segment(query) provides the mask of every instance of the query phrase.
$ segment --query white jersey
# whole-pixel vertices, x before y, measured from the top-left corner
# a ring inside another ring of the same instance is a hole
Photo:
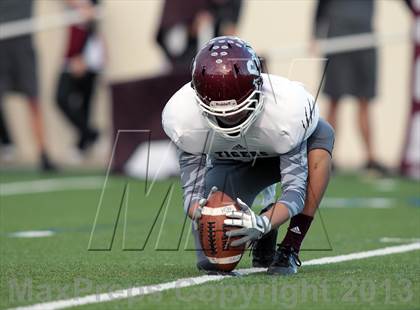
[[[207,154],[213,157],[247,161],[259,157],[272,157],[287,153],[298,146],[310,136],[316,128],[319,117],[319,110],[312,95],[304,89],[303,84],[279,76],[263,74],[263,91],[264,98],[263,109],[255,121],[242,136],[229,138],[218,133],[209,126],[196,102],[195,94],[189,82],[176,92],[165,106],[162,117],[163,127],[166,133],[175,144],[183,151],[193,154]]]

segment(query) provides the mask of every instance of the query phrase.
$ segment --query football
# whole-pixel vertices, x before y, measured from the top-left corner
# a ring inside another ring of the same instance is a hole
[[[233,270],[240,261],[245,250],[245,245],[234,247],[230,246],[230,242],[240,237],[229,238],[226,234],[227,231],[236,228],[224,225],[224,221],[226,218],[226,214],[240,209],[236,204],[233,199],[226,194],[220,191],[215,191],[209,198],[206,205],[202,210],[202,215],[199,222],[199,235],[202,248],[206,256],[211,263],[215,264],[216,268],[221,271],[228,272]]]

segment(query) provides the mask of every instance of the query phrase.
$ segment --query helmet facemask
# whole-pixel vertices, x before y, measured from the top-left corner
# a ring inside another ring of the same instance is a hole
[[[241,136],[248,130],[250,126],[257,118],[263,107],[263,94],[259,86],[244,100],[241,103],[237,104],[236,100],[212,101],[209,104],[205,103],[196,93],[196,100],[209,126],[227,138],[235,138]],[[237,115],[245,111],[249,111],[248,115],[237,124],[230,126],[223,123],[220,118]]]

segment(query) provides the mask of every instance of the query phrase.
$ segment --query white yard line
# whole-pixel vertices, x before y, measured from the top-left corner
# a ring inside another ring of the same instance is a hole
[[[384,243],[409,243],[420,242],[420,238],[408,238],[390,237],[383,237],[379,239],[379,242]]]
[[[15,238],[40,238],[53,236],[55,233],[54,231],[48,230],[33,230],[31,231],[19,231],[6,234],[10,237]]]
[[[353,253],[337,256],[329,257],[325,257],[308,261],[303,263],[303,265],[321,265],[335,263],[343,262],[347,261],[358,260],[372,257],[389,255],[394,254],[407,252],[411,251],[420,250],[420,242],[415,242],[417,243],[413,243],[396,246],[382,248],[374,250]]]
[[[92,189],[97,189],[102,188],[104,179],[104,177],[71,177],[67,178],[43,179],[38,180],[22,181],[18,182],[6,183],[0,183],[0,197],[26,194],[41,193],[59,191],[77,190]]]
[[[69,299],[36,304],[13,309],[30,310],[40,309],[44,310],[61,309],[90,304],[99,303],[145,295],[151,294],[164,291],[171,289],[177,289],[201,284],[213,281],[224,279],[229,277],[217,275],[213,276],[203,275],[203,276],[184,278],[169,282],[139,287],[134,287],[106,293],[91,295]],[[359,252],[336,256],[319,258],[303,262],[304,266],[315,265],[322,265],[329,264],[375,257],[420,250],[420,242],[396,246],[382,248],[374,250]],[[240,274],[245,275],[264,271],[264,268],[248,268],[237,270]]]
[[[378,197],[360,198],[362,197],[353,198],[331,197],[327,197],[323,199],[322,206],[324,208],[341,208],[345,209],[354,208],[365,208],[384,209],[393,208],[396,204],[396,200],[392,198]]]

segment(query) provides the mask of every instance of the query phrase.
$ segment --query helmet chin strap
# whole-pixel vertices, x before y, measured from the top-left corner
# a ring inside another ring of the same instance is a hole
[[[252,111],[253,110],[245,110],[241,112],[243,113],[240,117],[238,113],[238,119],[237,117],[235,121],[232,121],[232,117],[215,117],[219,125],[224,128],[228,128],[236,126],[240,124],[246,120],[251,115]]]

